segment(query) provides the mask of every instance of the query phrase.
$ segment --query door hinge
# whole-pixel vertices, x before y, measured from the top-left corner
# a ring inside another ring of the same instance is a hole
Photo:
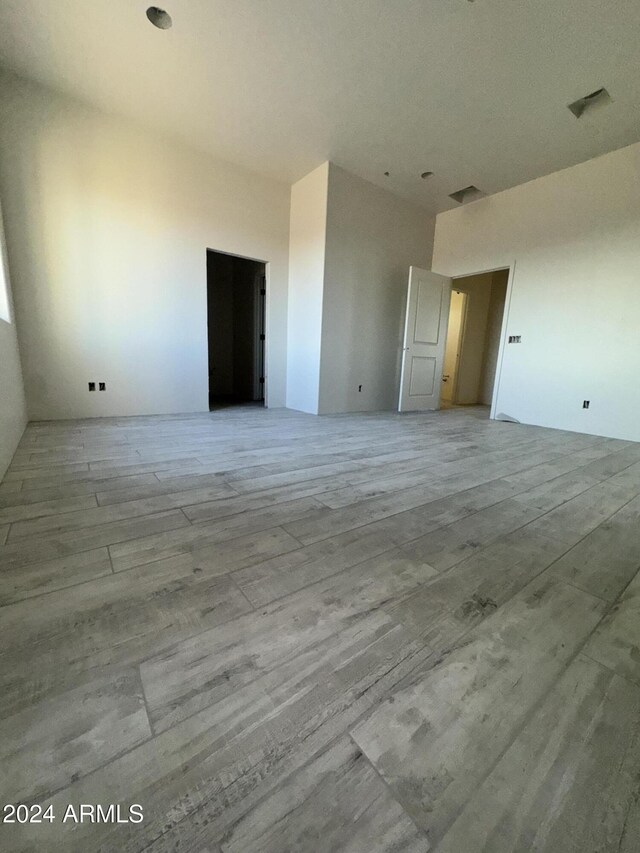
[[[263,383],[264,385],[265,379],[264,377],[260,377],[259,381],[262,385]]]
[[[261,287],[260,294],[261,296],[265,296],[266,294],[266,289],[262,288]]]
[[[265,341],[266,338],[265,334],[260,334],[260,341]]]

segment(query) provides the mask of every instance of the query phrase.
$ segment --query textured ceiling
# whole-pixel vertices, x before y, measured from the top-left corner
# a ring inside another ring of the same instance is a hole
[[[326,158],[435,212],[456,206],[447,195],[472,183],[489,194],[640,140],[640,2],[633,0],[425,0],[163,0],[175,23],[167,32],[152,28],[145,15],[147,2],[120,0],[99,3],[86,0],[0,0],[0,63],[14,71],[185,140],[220,157],[286,181],[297,180]],[[614,102],[576,120],[566,105],[604,85]],[[419,177],[426,169],[435,172],[427,181]]]

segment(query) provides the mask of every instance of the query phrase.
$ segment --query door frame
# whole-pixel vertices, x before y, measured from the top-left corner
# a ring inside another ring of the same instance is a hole
[[[264,362],[263,366],[264,378],[264,408],[269,408],[269,366],[270,362],[269,353],[270,336],[268,332],[269,327],[270,309],[270,284],[271,262],[260,258],[258,258],[207,246],[206,252],[210,251],[245,260],[252,261],[257,263],[264,264],[264,281],[265,291],[264,314],[264,332],[265,336],[264,345]],[[209,398],[208,344],[208,330],[206,335],[207,343],[207,401]],[[208,311],[208,284],[206,274],[205,275],[205,303]],[[208,313],[205,310],[205,319]]]
[[[254,398],[261,400],[266,406],[266,377],[265,373],[266,355],[266,271],[255,276],[254,284]],[[259,381],[262,376],[262,383]]]
[[[508,269],[508,276],[504,310],[502,320],[493,391],[489,419],[495,419],[503,366],[509,318],[516,266],[516,258],[508,265],[503,264],[482,270],[469,272],[462,275],[452,276],[452,288],[455,288],[455,281],[471,276],[482,275]]]

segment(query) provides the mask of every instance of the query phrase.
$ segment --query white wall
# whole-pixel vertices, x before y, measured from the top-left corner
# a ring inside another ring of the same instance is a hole
[[[291,187],[288,323],[287,407],[315,414],[318,412],[326,237],[329,164],[325,162]]]
[[[329,183],[320,387],[320,413],[387,410],[397,407],[398,399],[402,334],[409,267],[413,265],[429,269],[431,260],[434,220],[422,209],[330,163]]]
[[[0,196],[3,200],[29,412],[31,419],[199,411],[208,411],[206,267],[206,248],[268,261],[267,371],[269,406],[284,406],[286,382],[287,271],[289,212],[289,187],[141,131],[127,123],[13,77],[0,75]],[[88,393],[87,381],[107,381],[107,392]]]
[[[2,209],[0,208],[0,384],[0,481],[12,458],[27,422],[26,405],[17,337],[11,302],[11,290],[7,252],[3,236],[3,226]]]
[[[640,192],[640,143],[437,216],[433,264],[433,270],[453,277],[516,264],[508,322],[508,333],[522,336],[522,344],[506,345],[499,387],[497,411],[528,423],[640,441]],[[589,410],[581,409],[584,398],[592,401]]]

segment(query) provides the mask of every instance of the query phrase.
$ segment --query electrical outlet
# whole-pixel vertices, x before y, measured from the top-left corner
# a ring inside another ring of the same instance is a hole
[[[585,400],[584,399],[582,408],[585,409],[589,409],[590,403],[590,401],[589,400]]]
[[[96,390],[96,383],[94,382],[89,382],[88,385],[88,389],[91,393],[92,392]]]
[[[104,382],[99,382],[99,391],[105,391],[106,389],[106,383]]]

